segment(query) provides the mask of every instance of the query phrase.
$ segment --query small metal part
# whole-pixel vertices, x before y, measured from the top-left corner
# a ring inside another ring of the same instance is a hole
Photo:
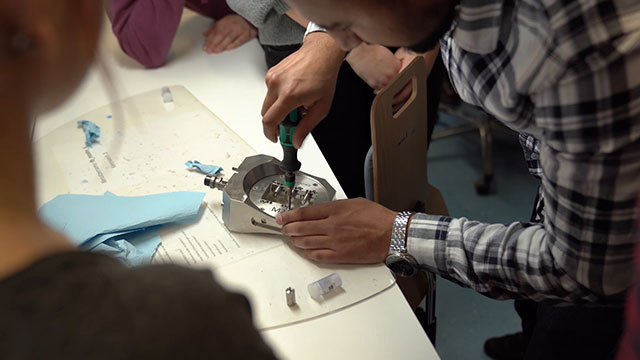
[[[266,219],[262,219],[258,220],[252,217],[250,221],[252,225],[261,229],[263,230],[261,231],[253,231],[251,232],[272,233],[280,233],[280,229],[277,225],[271,225],[267,223]]]
[[[273,197],[276,198],[278,197],[281,191],[285,190],[284,186],[276,182],[273,182],[270,187],[273,193]]]
[[[268,202],[270,204],[281,204],[282,208],[277,212],[280,213],[295,208],[306,206],[313,204],[318,196],[318,192],[315,190],[306,190],[302,186],[290,187],[286,186],[279,181],[274,181],[267,187],[262,195],[261,200]],[[253,186],[252,191],[254,192],[259,190],[259,187]],[[305,186],[309,186],[306,183]]]
[[[292,307],[296,305],[295,290],[294,288],[290,287],[289,287],[285,290],[286,300],[287,306]]]
[[[311,199],[312,200],[314,193],[314,191],[307,191],[304,196],[302,200],[302,203],[305,204],[310,203]]]
[[[204,185],[214,189],[217,189],[223,191],[226,186],[228,182],[228,181],[221,177],[215,176],[206,176],[204,181]]]

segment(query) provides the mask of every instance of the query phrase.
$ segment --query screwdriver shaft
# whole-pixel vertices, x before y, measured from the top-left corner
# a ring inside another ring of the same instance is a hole
[[[293,191],[293,187],[289,187],[288,196],[288,210],[291,210],[292,208],[292,203]]]

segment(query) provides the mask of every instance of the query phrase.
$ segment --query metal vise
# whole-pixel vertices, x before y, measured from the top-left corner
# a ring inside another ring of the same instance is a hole
[[[280,168],[280,161],[273,157],[265,155],[256,155],[245,158],[228,181],[219,176],[207,176],[204,181],[205,185],[223,192],[223,222],[230,231],[245,233],[257,233],[280,234],[280,226],[275,221],[275,216],[279,213],[286,211],[286,190],[282,188],[284,174]],[[333,200],[335,195],[335,191],[326,180],[298,171],[296,175],[296,183],[294,188],[292,209]]]

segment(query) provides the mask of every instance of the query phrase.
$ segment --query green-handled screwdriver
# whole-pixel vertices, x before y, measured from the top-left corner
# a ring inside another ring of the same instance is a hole
[[[280,168],[284,173],[284,184],[288,189],[288,209],[291,210],[293,192],[295,185],[295,172],[299,170],[302,164],[297,159],[297,150],[293,145],[293,136],[297,125],[301,117],[300,111],[296,108],[289,113],[281,123],[279,127],[280,131],[280,140],[283,150],[283,160],[281,161]]]

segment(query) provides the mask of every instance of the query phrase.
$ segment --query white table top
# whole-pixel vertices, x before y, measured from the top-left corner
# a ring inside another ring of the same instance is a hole
[[[106,104],[146,91],[174,84],[183,85],[258,152],[277,157],[281,157],[281,147],[266,140],[262,132],[260,111],[266,90],[264,79],[266,68],[262,50],[255,40],[235,50],[216,55],[207,55],[201,51],[202,38],[201,33],[209,25],[208,20],[186,11],[181,26],[175,39],[169,61],[163,68],[146,70],[129,58],[120,50],[106,22],[100,49],[101,62],[106,65],[117,91],[114,97],[108,96],[105,77],[97,66],[92,69],[77,92],[65,105],[37,119],[34,141],[74,118]],[[392,288],[352,306],[313,320],[264,331],[263,335],[281,359],[437,359],[438,355],[395,284]],[[325,178],[338,190],[337,197],[344,198],[343,192],[313,139],[309,137],[298,155],[302,165],[302,170]]]

